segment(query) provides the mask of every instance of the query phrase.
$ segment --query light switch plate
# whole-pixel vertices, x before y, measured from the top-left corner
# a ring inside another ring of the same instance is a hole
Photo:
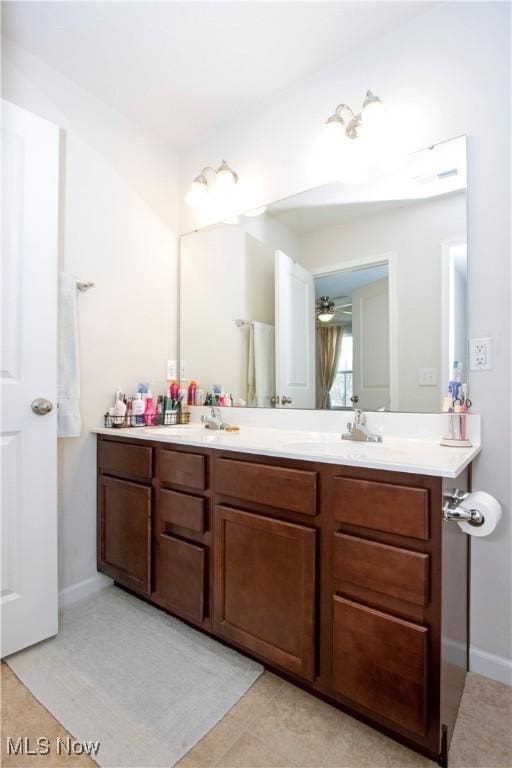
[[[470,340],[470,370],[477,371],[492,370],[492,343],[491,338],[475,338]]]
[[[420,368],[418,372],[418,386],[437,386],[437,368]]]
[[[172,381],[177,379],[177,360],[167,360],[166,381]]]

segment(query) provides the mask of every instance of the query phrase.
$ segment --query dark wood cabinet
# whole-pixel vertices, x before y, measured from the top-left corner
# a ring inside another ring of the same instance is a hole
[[[215,544],[214,601],[213,628],[219,635],[231,640],[281,668],[309,680],[314,676],[315,545],[316,530],[300,525],[277,520],[219,505],[215,508],[214,517]]]
[[[202,621],[204,617],[205,601],[205,551],[204,547],[189,543],[165,534],[159,534],[156,546],[158,550],[155,560],[155,590],[152,598],[162,606],[184,618],[188,618],[198,621]]]
[[[335,477],[334,482],[334,518],[339,522],[378,531],[424,540],[429,539],[429,492],[426,488],[398,485],[390,481],[382,482],[344,477]]]
[[[151,506],[151,488],[115,478],[100,476],[98,484],[98,568],[125,586],[144,595],[150,595]]]
[[[119,584],[143,596],[182,619],[255,658],[309,690],[444,765],[464,683],[467,646],[467,541],[458,526],[441,521],[443,482],[440,478],[270,457],[109,435],[98,438],[98,568]],[[462,489],[467,488],[467,472],[455,482]]]
[[[429,598],[429,554],[408,550],[403,548],[379,543],[341,533],[334,533],[333,575],[342,582],[358,585],[378,593],[384,594],[415,605],[426,606]]]
[[[317,495],[317,472],[307,471],[259,463],[220,458],[216,461],[215,470],[216,491],[222,495],[281,509],[308,515],[316,515]]]
[[[158,475],[160,482],[187,487],[192,489],[203,490],[206,488],[206,457],[200,454],[162,449],[158,455]]]
[[[395,617],[334,595],[333,602],[333,663],[332,672],[333,688],[345,697],[361,705],[370,712],[384,714],[386,718],[415,733],[424,735],[427,727],[428,628]]]

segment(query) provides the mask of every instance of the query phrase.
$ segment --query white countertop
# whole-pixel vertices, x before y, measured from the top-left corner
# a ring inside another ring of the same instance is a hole
[[[341,440],[339,432],[289,430],[248,426],[241,426],[239,432],[231,432],[208,430],[196,423],[188,425],[169,427],[143,427],[120,429],[94,428],[94,433],[116,437],[125,437],[134,440],[158,441],[180,445],[310,461],[315,461],[350,466],[451,478],[456,478],[480,452],[480,444],[476,443],[470,448],[454,448],[441,446],[438,440],[385,436],[382,443],[353,442]]]

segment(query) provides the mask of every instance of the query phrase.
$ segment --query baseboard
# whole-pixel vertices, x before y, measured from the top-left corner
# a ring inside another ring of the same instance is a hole
[[[474,672],[492,679],[512,686],[512,661],[489,653],[472,645],[470,648],[470,671]]]
[[[82,599],[90,596],[113,584],[113,580],[102,574],[98,573],[96,575],[71,586],[65,588],[59,592],[59,608],[64,608]]]

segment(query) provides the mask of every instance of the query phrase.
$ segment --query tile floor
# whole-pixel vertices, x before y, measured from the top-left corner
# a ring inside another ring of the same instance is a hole
[[[436,765],[266,671],[241,700],[178,764],[179,768],[315,768],[416,768]],[[449,768],[512,768],[512,688],[471,673],[467,679],[465,691],[450,752]],[[66,731],[17,679],[6,665],[2,663],[2,766],[30,767],[34,765],[44,765],[48,768],[96,765],[90,758],[61,758],[57,760],[46,757],[19,758],[5,755],[5,735],[48,735],[52,738],[66,735]]]

